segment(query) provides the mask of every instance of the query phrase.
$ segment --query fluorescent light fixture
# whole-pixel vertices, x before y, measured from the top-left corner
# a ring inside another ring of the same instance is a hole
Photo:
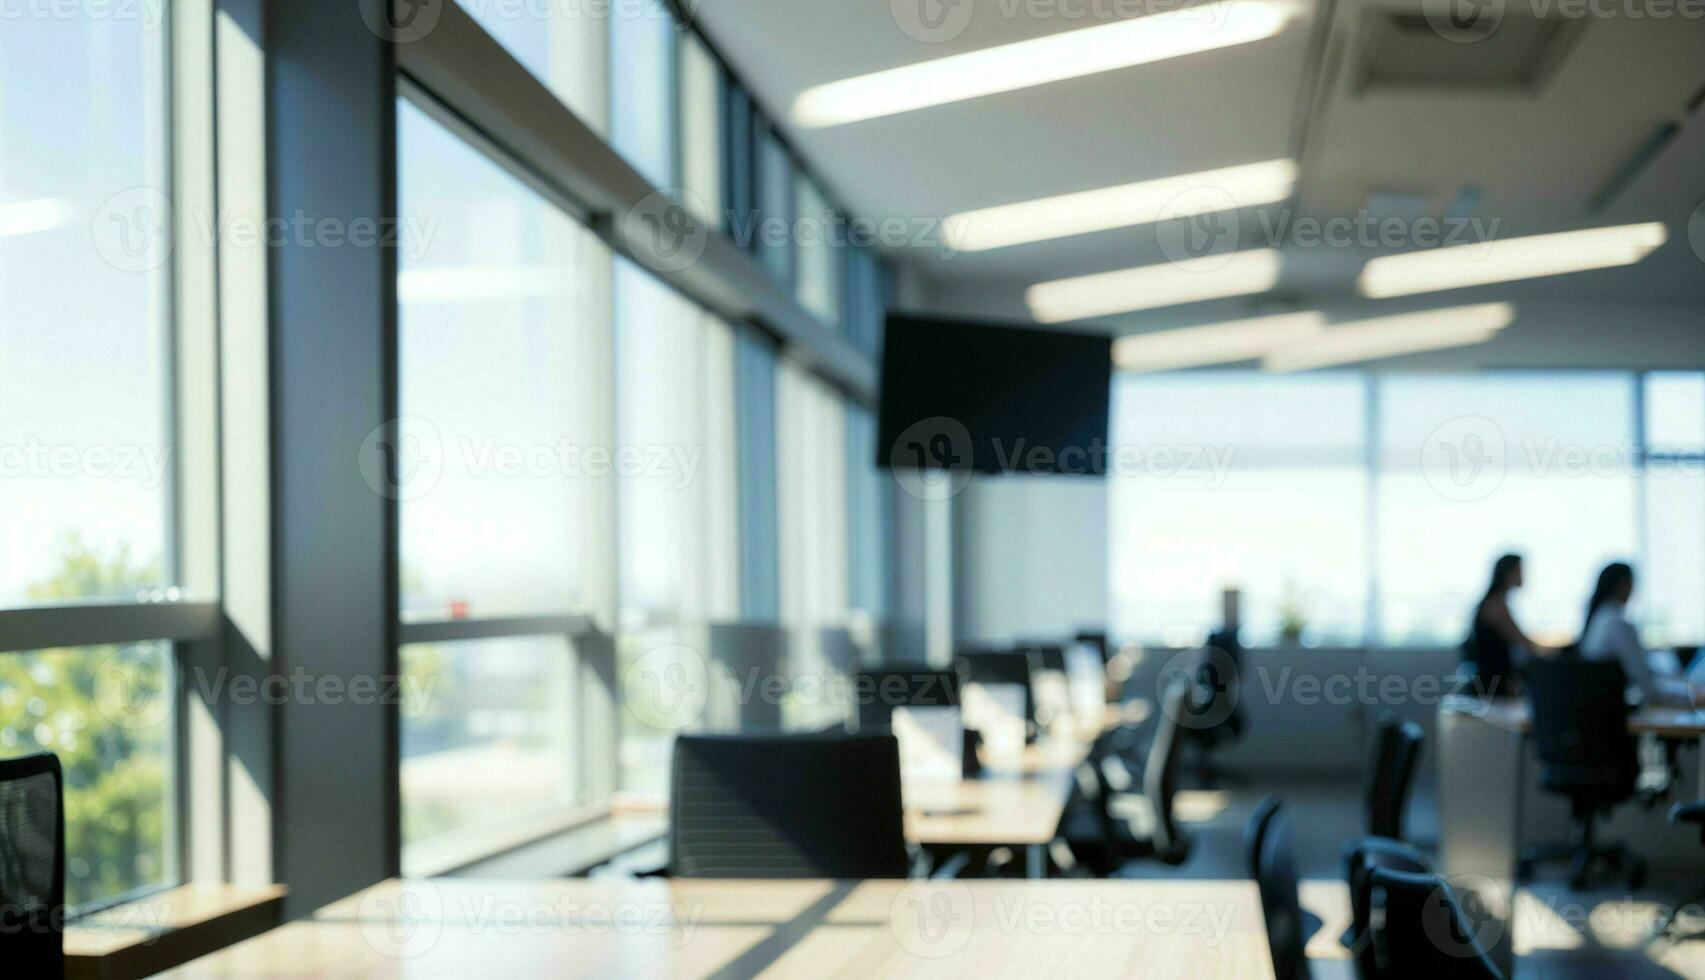
[[[1353,363],[1399,355],[1469,346],[1486,342],[1515,320],[1515,307],[1508,303],[1490,303],[1373,319],[1330,327],[1315,339],[1274,352],[1266,357],[1263,367],[1272,372],[1288,372]]]
[[[1386,298],[1630,265],[1639,262],[1668,239],[1667,229],[1663,223],[1643,223],[1453,246],[1373,259],[1366,264],[1358,282],[1361,293],[1371,298]]]
[[[1297,176],[1297,166],[1287,158],[1050,197],[958,213],[945,218],[943,228],[947,246],[962,252],[975,252],[1157,222],[1169,217],[1269,204],[1289,198]]]
[[[1278,34],[1295,15],[1295,7],[1285,0],[1223,0],[1002,45],[898,67],[816,86],[800,94],[792,108],[793,122],[808,129],[842,125],[1263,40]]]
[[[1274,249],[1262,249],[1080,276],[1033,285],[1026,292],[1025,299],[1034,318],[1043,323],[1055,323],[1268,291],[1276,285],[1281,267],[1280,253]]]
[[[1113,362],[1118,370],[1134,373],[1165,371],[1258,359],[1284,348],[1315,338],[1324,330],[1325,318],[1321,313],[1311,311],[1269,316],[1212,325],[1172,329],[1118,338],[1113,345]]]
[[[29,200],[0,204],[0,238],[24,235],[53,229],[65,221],[66,209],[61,201],[52,198]]]

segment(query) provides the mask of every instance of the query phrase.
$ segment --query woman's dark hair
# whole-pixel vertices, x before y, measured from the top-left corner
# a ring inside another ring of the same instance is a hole
[[[1523,560],[1520,554],[1505,554],[1498,558],[1494,565],[1490,584],[1483,598],[1483,603],[1507,589],[1506,581],[1514,570],[1520,566]]]
[[[1617,562],[1607,565],[1601,572],[1588,607],[1586,623],[1590,624],[1592,618],[1599,608],[1623,587],[1632,583],[1634,578],[1634,572],[1631,566],[1625,563]],[[1587,627],[1583,626],[1583,635]]]

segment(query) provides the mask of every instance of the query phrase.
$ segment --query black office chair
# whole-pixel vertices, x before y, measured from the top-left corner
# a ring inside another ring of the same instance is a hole
[[[1377,960],[1371,939],[1373,871],[1384,868],[1415,873],[1431,873],[1433,869],[1429,857],[1417,848],[1402,841],[1381,837],[1363,837],[1345,849],[1344,867],[1351,909],[1351,923],[1340,939],[1342,945],[1351,952],[1357,976],[1365,980],[1375,980],[1378,976]]]
[[[669,875],[692,878],[907,878],[910,863],[904,837],[898,745],[893,735],[738,735],[734,736],[682,736],[676,740],[673,760]]]
[[[1188,709],[1189,686],[1180,680],[1167,690],[1145,747],[1134,730],[1122,727],[1098,736],[1081,771],[1088,771],[1090,777],[1080,783],[1062,819],[1059,833],[1076,857],[1102,876],[1116,876],[1126,861],[1148,857],[1169,865],[1181,865],[1191,854],[1192,840],[1177,827],[1174,815],[1177,776],[1183,743],[1180,720]],[[1117,768],[1140,771],[1141,794],[1121,793],[1110,773]],[[1118,810],[1126,811],[1130,817],[1119,817]]]
[[[1589,661],[1560,658],[1534,658],[1526,670],[1526,692],[1532,708],[1534,736],[1542,766],[1541,785],[1547,791],[1568,797],[1571,805],[1571,841],[1532,848],[1522,854],[1517,876],[1525,880],[1539,863],[1566,859],[1571,862],[1570,885],[1576,889],[1584,888],[1594,864],[1602,863],[1627,870],[1629,887],[1637,887],[1644,881],[1644,863],[1623,845],[1601,845],[1595,838],[1596,820],[1614,805],[1633,798],[1639,769],[1636,739],[1628,732],[1625,674],[1615,661]]]
[[[1411,790],[1425,733],[1420,726],[1410,721],[1400,721],[1387,713],[1378,723],[1373,753],[1365,780],[1365,801],[1366,833],[1372,836],[1404,840],[1403,824],[1406,805]]]
[[[1281,804],[1276,798],[1269,796],[1260,802],[1245,832],[1245,842],[1251,874],[1258,886],[1276,980],[1307,980],[1312,974],[1305,952],[1308,938],[1320,925],[1300,907],[1298,874],[1295,867],[1290,829]]]
[[[1372,904],[1371,944],[1377,966],[1374,975],[1382,980],[1431,980],[1440,976],[1465,980],[1502,980],[1503,975],[1471,929],[1453,889],[1443,876],[1402,871],[1392,868],[1378,868],[1372,871]]]
[[[887,666],[859,670],[855,680],[854,698],[856,702],[859,731],[865,733],[880,733],[891,728],[893,710],[897,707],[959,707],[962,682],[961,674],[954,670],[940,670],[923,667]]]
[[[65,970],[63,939],[65,860],[65,840],[62,769],[56,755],[40,754],[0,761],[0,959],[8,976],[63,978]]]
[[[1193,696],[1197,723],[1185,730],[1186,737],[1199,748],[1199,765],[1201,778],[1211,785],[1219,780],[1211,759],[1213,751],[1233,744],[1242,738],[1244,723],[1240,695],[1242,646],[1235,630],[1223,630],[1211,634],[1195,671]]]
[[[956,654],[955,664],[967,683],[996,686],[1017,685],[1023,692],[1026,741],[1034,741],[1039,731],[1032,674],[1035,664],[1031,653],[1021,650],[967,650]]]

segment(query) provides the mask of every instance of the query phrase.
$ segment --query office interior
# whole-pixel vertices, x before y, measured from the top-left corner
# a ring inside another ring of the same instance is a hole
[[[1372,0],[21,0],[0,4],[0,955],[6,976],[71,978],[1067,976],[1218,977],[1705,977],[1705,659],[1705,8],[1696,3]]]

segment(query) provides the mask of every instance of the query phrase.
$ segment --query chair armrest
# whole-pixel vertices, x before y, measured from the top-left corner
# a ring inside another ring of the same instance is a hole
[[[1673,806],[1669,812],[1668,819],[1671,824],[1688,823],[1698,823],[1705,824],[1705,801],[1680,803]]]

